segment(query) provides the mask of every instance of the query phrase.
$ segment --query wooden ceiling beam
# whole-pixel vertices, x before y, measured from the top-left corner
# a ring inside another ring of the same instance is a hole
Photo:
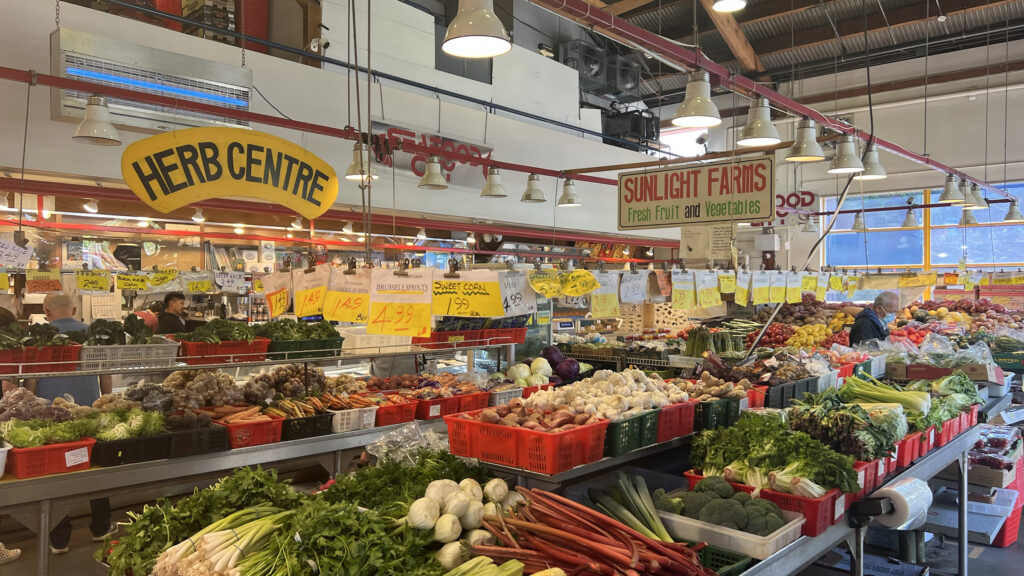
[[[760,59],[734,17],[731,13],[717,12],[711,8],[715,0],[701,0],[704,9],[714,23],[716,28],[722,36],[730,50],[745,72],[763,72],[765,69]]]
[[[609,13],[618,16],[636,9],[640,8],[653,3],[657,0],[620,0],[604,9]]]

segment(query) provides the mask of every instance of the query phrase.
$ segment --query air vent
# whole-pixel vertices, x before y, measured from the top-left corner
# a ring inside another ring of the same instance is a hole
[[[249,110],[252,83],[251,71],[239,67],[118,41],[86,33],[65,29],[60,29],[51,34],[51,73],[68,78],[176,98],[180,100],[205,103],[238,110]],[[248,121],[107,97],[114,123],[120,128],[148,132],[166,131],[183,128],[205,126],[249,127]],[[51,98],[52,118],[76,122],[82,118],[86,98],[90,94],[71,90],[53,89]]]
[[[603,88],[607,82],[607,71],[605,51],[595,45],[579,40],[575,40],[562,44],[559,52],[560,62],[578,71],[581,88],[588,92]]]
[[[608,59],[608,68],[609,72],[608,85],[617,100],[630,101],[639,99],[640,77],[640,66],[636,61],[626,56],[613,56]]]

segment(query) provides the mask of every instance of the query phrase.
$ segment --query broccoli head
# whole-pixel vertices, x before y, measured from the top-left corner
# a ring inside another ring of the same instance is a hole
[[[749,493],[741,491],[737,491],[730,499],[736,500],[744,504],[745,504],[751,500],[751,497]]]
[[[730,499],[714,499],[706,504],[701,510],[698,516],[699,520],[720,526],[728,523],[741,530],[747,526],[749,519],[748,515],[742,503],[738,501]]]
[[[761,498],[752,498],[743,505],[749,509],[760,509],[762,514],[773,514],[779,517],[782,517],[782,512],[778,505],[768,500]]]
[[[705,505],[714,500],[719,499],[717,495],[713,493],[707,492],[700,493],[696,492],[684,492],[679,495],[683,504],[682,511],[684,516],[691,518],[697,519],[700,512]]]
[[[699,492],[711,492],[717,494],[719,498],[727,499],[733,496],[734,490],[732,486],[723,478],[719,476],[710,476],[703,479],[695,485],[694,491]]]
[[[781,517],[774,514],[765,514],[765,528],[756,534],[760,536],[767,536],[773,533],[785,525],[785,520]]]
[[[668,496],[664,489],[656,489],[652,495],[652,500],[656,509],[676,514],[681,514],[683,509],[683,500],[679,498],[672,498]]]
[[[744,509],[748,516],[748,523],[744,530],[749,533],[755,534],[761,536],[766,536],[776,531],[785,524],[781,511],[775,503],[759,498],[751,498],[744,505]]]

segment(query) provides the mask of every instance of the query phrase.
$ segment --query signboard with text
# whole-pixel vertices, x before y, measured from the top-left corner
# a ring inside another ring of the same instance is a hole
[[[619,230],[648,229],[717,222],[758,222],[771,221],[775,216],[774,189],[774,159],[768,156],[755,159],[619,174]]]

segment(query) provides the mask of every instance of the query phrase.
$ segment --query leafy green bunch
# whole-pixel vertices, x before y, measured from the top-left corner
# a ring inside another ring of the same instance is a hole
[[[256,336],[266,337],[274,341],[285,341],[339,338],[338,332],[329,322],[322,320],[316,323],[297,322],[291,319],[279,319],[263,323],[255,327]]]

